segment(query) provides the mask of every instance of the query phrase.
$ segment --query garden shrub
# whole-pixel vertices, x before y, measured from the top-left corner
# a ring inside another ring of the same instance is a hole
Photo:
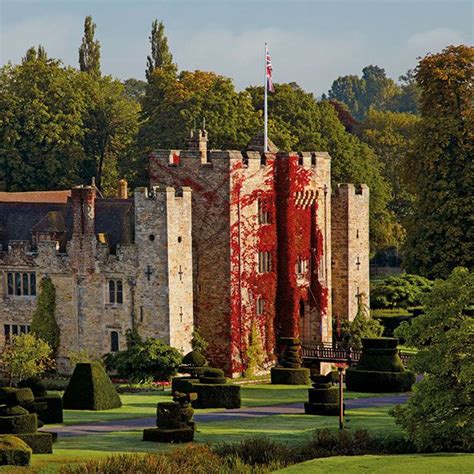
[[[40,408],[36,410],[38,416],[44,424],[54,424],[63,422],[63,402],[62,397],[58,394],[49,394],[44,397],[39,397],[35,399],[35,401],[42,404],[46,404],[46,408]]]
[[[37,307],[33,315],[31,326],[31,333],[48,343],[54,354],[57,350],[60,342],[60,329],[55,317],[56,303],[56,291],[54,285],[49,277],[44,277],[41,281],[39,294],[37,300]]]
[[[35,376],[23,380],[18,383],[18,388],[30,388],[32,391],[35,398],[42,397],[46,396],[47,392],[45,384],[40,377]]]
[[[199,377],[199,383],[208,384],[226,384],[227,380],[224,376],[223,370],[215,368],[210,368],[205,370],[202,376]]]
[[[276,367],[271,368],[271,384],[296,385],[308,385],[310,382],[310,370],[306,368],[296,368]]]
[[[158,339],[153,338],[149,338],[144,341],[135,341],[133,345],[126,348],[126,350],[107,354],[104,359],[108,369],[117,371],[119,376],[137,382],[151,378],[161,381],[169,380],[172,376],[176,374],[182,358],[180,352],[176,349],[167,345]]]
[[[263,365],[265,361],[265,352],[263,346],[261,334],[257,324],[254,320],[253,320],[249,337],[249,342],[248,347],[246,351],[246,368],[244,372],[244,376],[248,378],[255,376],[256,373],[263,368]]]
[[[348,368],[346,372],[346,386],[349,391],[374,392],[402,392],[409,391],[415,380],[415,376],[411,371],[406,371],[399,356],[397,347],[398,339],[394,338],[362,338],[363,348],[361,358],[355,367]]]
[[[118,408],[122,405],[120,398],[110,379],[101,365],[93,362],[94,363],[81,363],[77,364],[65,392],[63,396],[63,404],[65,409],[90,410],[105,410],[114,408]]]
[[[36,414],[31,414],[27,414],[15,415],[0,415],[0,433],[13,434],[28,433],[32,433],[36,432],[38,427],[38,423]]]
[[[16,436],[6,435],[0,435],[0,465],[3,466],[8,465],[25,466],[29,466],[32,453],[31,448],[23,441]]]
[[[182,360],[182,365],[187,365],[193,367],[202,367],[207,366],[207,361],[205,357],[199,352],[195,350],[193,350],[185,355]]]
[[[372,309],[406,308],[414,306],[420,306],[422,297],[431,290],[432,281],[418,275],[404,274],[399,276],[389,277],[381,283],[374,284],[371,289],[370,299]]]
[[[194,408],[241,408],[241,399],[240,386],[231,384],[211,384],[193,383],[193,390],[197,393],[198,399],[192,403]]]
[[[176,392],[187,393],[192,391],[193,387],[193,383],[199,383],[199,379],[188,376],[184,376],[180,377],[172,377],[172,386],[171,391],[172,393]]]
[[[313,387],[308,390],[309,402],[304,404],[306,414],[321,415],[338,415],[340,410],[339,401],[340,400],[338,387],[332,386],[331,377],[331,373],[327,375],[323,375],[315,374],[310,377],[313,383]]]
[[[204,371],[203,376],[208,377],[213,377],[220,378],[224,377],[224,371],[220,369],[216,368],[209,368]]]
[[[268,465],[272,463],[278,463],[282,468],[291,462],[295,455],[294,451],[286,445],[262,436],[255,436],[247,438],[242,441],[235,443],[221,443],[213,447],[213,451],[221,457],[239,458],[245,463],[253,466],[258,465]]]
[[[34,433],[27,433],[17,434],[16,436],[25,442],[32,450],[33,454],[47,454],[53,452],[52,445],[52,434],[45,432],[38,432]]]

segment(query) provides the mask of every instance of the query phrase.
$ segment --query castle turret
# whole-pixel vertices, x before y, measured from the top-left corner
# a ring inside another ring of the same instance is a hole
[[[369,188],[365,185],[356,188],[353,184],[339,184],[332,198],[332,251],[333,317],[347,319],[351,322],[355,317],[359,307],[369,308]]]

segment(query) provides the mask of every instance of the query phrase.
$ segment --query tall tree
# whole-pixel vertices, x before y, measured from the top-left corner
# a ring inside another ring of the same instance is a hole
[[[91,16],[86,16],[84,23],[84,33],[81,45],[79,49],[79,60],[80,70],[95,76],[100,76],[100,42],[94,39],[96,26],[93,22]]]
[[[413,218],[409,221],[405,260],[405,265],[410,272],[430,277],[446,277],[455,266],[474,267],[474,227],[473,223],[474,209],[474,162],[473,158],[474,102],[474,47],[462,46],[448,46],[439,54],[430,54],[421,60],[416,71],[416,81],[421,90],[420,109],[422,118],[415,137],[414,152],[407,165],[407,174],[412,191],[416,197]]]
[[[80,73],[71,68],[64,68],[57,60],[37,58],[31,54],[22,64],[16,66],[9,64],[0,69],[0,170],[7,191],[21,191],[43,189],[64,189],[79,183],[78,174],[79,166],[84,156],[82,142],[84,136],[83,119],[86,108],[86,97],[79,80]]]
[[[412,152],[416,126],[419,120],[417,116],[406,113],[386,112],[370,110],[364,121],[360,122],[356,128],[357,135],[373,149],[383,164],[383,175],[390,182],[393,192],[390,208],[395,214],[400,224],[411,213],[413,198],[412,194],[408,192],[403,171],[408,155]]]
[[[149,38],[151,46],[151,55],[147,56],[147,62],[146,77],[149,83],[154,71],[159,68],[166,69],[176,75],[177,67],[173,62],[173,58],[168,45],[168,40],[165,34],[165,28],[163,22],[155,20],[153,20],[151,34]]]

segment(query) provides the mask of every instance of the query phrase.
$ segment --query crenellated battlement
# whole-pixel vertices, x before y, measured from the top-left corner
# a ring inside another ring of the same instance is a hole
[[[338,198],[346,198],[354,196],[363,198],[368,200],[370,191],[369,188],[366,184],[362,184],[358,186],[351,183],[339,183],[333,191],[333,197],[337,199]]]

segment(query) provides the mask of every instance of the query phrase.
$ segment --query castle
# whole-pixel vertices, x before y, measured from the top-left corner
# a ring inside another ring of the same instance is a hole
[[[368,187],[340,184],[331,192],[331,156],[322,152],[280,152],[271,144],[270,152],[263,152],[262,137],[257,137],[242,151],[207,150],[207,131],[201,130],[190,136],[188,150],[157,150],[149,156],[150,192],[143,188],[136,189],[132,200],[127,198],[123,181],[117,198],[107,199],[96,196],[94,187],[76,187],[59,203],[41,193],[16,198],[9,193],[8,201],[35,199],[42,202],[7,202],[0,192],[0,286],[0,322],[4,328],[4,337],[27,330],[35,307],[36,293],[33,288],[43,275],[50,276],[56,288],[58,302],[56,315],[61,331],[60,355],[67,364],[67,350],[84,348],[99,354],[123,348],[125,330],[136,327],[143,336],[155,336],[186,352],[194,323],[209,343],[209,356],[213,364],[225,369],[228,374],[240,374],[245,369],[252,328],[257,328],[269,365],[275,361],[280,336],[296,336],[306,341],[332,342],[333,318],[354,318],[363,299],[368,305],[369,284]]]

